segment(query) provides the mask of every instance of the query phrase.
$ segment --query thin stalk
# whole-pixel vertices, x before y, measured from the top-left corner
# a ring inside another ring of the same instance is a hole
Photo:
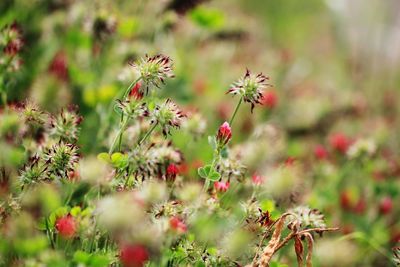
[[[109,154],[110,156],[113,152],[116,145],[118,139],[119,141],[119,139],[123,137],[121,136],[127,125],[129,120],[129,118],[125,118],[127,119],[124,121],[119,129],[117,134],[113,140],[113,141],[109,150]]]
[[[144,141],[149,137],[154,130],[158,124],[158,123],[159,122],[155,123],[145,135],[138,143],[137,148],[139,148]]]
[[[232,115],[232,116],[229,122],[229,124],[232,128],[232,124],[234,119],[236,115],[243,100],[243,98],[242,96],[237,104],[233,114]]]

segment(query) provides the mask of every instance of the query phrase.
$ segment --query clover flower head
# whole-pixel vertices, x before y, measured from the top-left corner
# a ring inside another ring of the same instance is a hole
[[[227,93],[235,95],[240,95],[244,101],[251,104],[251,111],[253,111],[255,104],[262,104],[263,96],[263,91],[267,86],[271,86],[267,82],[269,78],[261,73],[257,74],[258,75],[253,74],[247,69],[244,77],[233,83],[231,87]]]
[[[148,94],[149,86],[154,86],[158,88],[165,83],[166,78],[173,78],[174,76],[172,69],[173,67],[173,63],[171,59],[167,56],[160,54],[150,57],[146,54],[146,57],[141,59],[138,63],[133,63],[132,65],[140,74],[140,76],[144,84],[144,86],[140,88],[140,92],[141,92],[147,95]]]
[[[50,173],[50,178],[54,178],[54,176],[64,178],[68,178],[69,172],[74,171],[75,165],[79,160],[78,149],[75,145],[67,143],[61,141],[54,145],[49,149],[45,152],[44,157],[47,167],[47,171],[49,175]]]
[[[32,102],[28,101],[22,105],[21,114],[26,122],[35,122],[39,124],[43,124],[46,122],[47,118],[46,113],[40,110],[38,106]]]
[[[181,111],[176,104],[169,99],[167,99],[163,104],[159,105],[156,106],[153,112],[151,122],[153,123],[157,123],[161,126],[164,137],[170,133],[171,128],[179,128],[181,124],[182,120],[185,116]]]
[[[326,226],[324,219],[324,216],[319,210],[315,209],[310,209],[309,207],[305,206],[299,206],[290,211],[296,215],[296,219],[295,219],[300,225],[303,229],[310,227],[325,228]]]
[[[78,126],[82,121],[82,117],[77,114],[76,108],[71,106],[70,108],[66,109],[62,109],[60,113],[56,116],[52,118],[50,123],[51,125],[50,136],[59,140],[67,142],[74,142],[77,140],[80,130]]]
[[[36,183],[41,181],[45,179],[45,175],[46,168],[41,165],[39,156],[36,155],[29,159],[29,160],[28,164],[26,164],[19,174],[19,178],[21,182],[21,184],[26,185],[24,184],[28,185]]]
[[[128,100],[120,101],[122,100],[117,100],[117,106],[123,113],[129,117],[134,118],[141,117],[145,117],[149,115],[149,113],[146,104],[135,101],[132,99],[126,99]]]

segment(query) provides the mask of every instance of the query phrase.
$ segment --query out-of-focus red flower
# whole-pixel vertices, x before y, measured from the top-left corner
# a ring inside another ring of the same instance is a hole
[[[149,258],[149,254],[147,249],[143,246],[139,244],[136,244],[132,245],[123,245],[120,250],[120,260],[123,266],[126,267],[142,267]]]
[[[138,100],[142,99],[144,94],[140,89],[142,85],[142,84],[140,81],[138,82],[134,85],[133,85],[129,94],[129,96],[137,100]]]
[[[382,214],[387,214],[391,212],[393,207],[393,202],[392,198],[387,196],[387,197],[382,198],[379,204],[379,212]]]
[[[314,154],[317,159],[322,160],[327,159],[328,157],[328,153],[326,149],[321,145],[317,145],[314,150]]]
[[[216,138],[218,143],[222,145],[224,145],[228,143],[232,136],[231,128],[228,122],[224,122],[220,127]]]
[[[229,188],[230,183],[228,182],[221,181],[218,181],[214,182],[214,187],[217,191],[222,192],[226,192]]]
[[[348,137],[342,133],[336,133],[332,135],[329,140],[330,142],[331,147],[335,150],[341,153],[346,153],[347,150],[351,143]]]
[[[60,80],[63,81],[68,81],[68,72],[67,59],[66,54],[62,51],[58,51],[52,60],[49,66],[48,71]]]
[[[166,170],[166,173],[167,179],[172,180],[174,180],[179,172],[179,170],[177,166],[175,164],[171,163],[172,164],[169,164]]]
[[[289,156],[285,161],[285,166],[288,167],[293,166],[293,165],[296,160],[296,158],[291,156]]]
[[[187,231],[187,227],[185,223],[177,217],[173,216],[175,217],[171,217],[169,221],[170,227],[174,230],[181,233],[185,233]]]
[[[180,173],[184,175],[189,173],[190,169],[187,163],[181,163],[178,167],[178,173]]]
[[[367,206],[365,205],[367,204],[365,199],[364,198],[360,198],[356,204],[354,208],[354,212],[357,214],[363,214],[366,210]]]
[[[77,226],[76,223],[75,219],[70,215],[69,214],[67,215],[57,219],[55,225],[55,226],[57,230],[60,235],[61,236],[68,239],[73,237],[75,235]]]
[[[266,106],[267,108],[272,109],[276,107],[278,101],[278,97],[275,91],[271,91],[268,91],[264,92],[261,101],[262,105]]]
[[[353,205],[351,197],[349,191],[342,191],[340,194],[340,204],[343,209],[347,210],[351,210]]]
[[[261,185],[263,183],[264,179],[262,176],[255,174],[253,174],[252,179],[252,183],[255,185]]]

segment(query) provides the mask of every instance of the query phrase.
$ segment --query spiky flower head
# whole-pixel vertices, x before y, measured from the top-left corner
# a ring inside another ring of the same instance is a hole
[[[140,73],[140,76],[144,84],[139,90],[141,93],[148,94],[149,87],[152,86],[159,88],[161,84],[164,84],[167,78],[173,78],[174,76],[172,69],[173,67],[173,63],[171,59],[167,56],[160,54],[150,57],[147,55],[138,62],[131,65]]]
[[[46,167],[41,164],[40,159],[38,156],[33,156],[20,172],[19,177],[20,181],[22,185],[28,185],[32,184],[37,183],[44,180],[46,178],[45,175]]]
[[[301,228],[305,229],[306,228],[314,227],[319,228],[325,228],[326,226],[324,219],[324,216],[319,210],[315,209],[310,209],[309,207],[305,206],[300,206],[290,211],[296,215],[296,219],[295,220],[299,223]]]
[[[24,103],[23,104],[21,109],[21,114],[25,122],[34,122],[39,124],[43,124],[46,122],[47,118],[46,113],[40,110],[38,106],[32,102],[28,101]]]
[[[128,100],[120,101],[122,100],[117,100],[117,107],[126,115],[131,118],[144,117],[148,116],[149,114],[146,104],[138,102],[132,99],[126,99]]]
[[[263,91],[267,86],[271,86],[267,82],[269,78],[261,73],[257,74],[258,75],[253,74],[247,69],[244,77],[233,83],[231,87],[227,93],[235,95],[240,95],[244,101],[251,104],[251,111],[253,111],[255,104],[261,104],[263,96]]]
[[[185,115],[183,115],[181,111],[176,104],[169,99],[168,98],[165,102],[160,105],[157,105],[154,110],[152,114],[152,118],[151,123],[155,123],[159,124],[162,129],[163,135],[165,136],[169,134],[172,127],[173,128],[179,128],[181,124],[182,120]]]
[[[51,123],[50,136],[54,138],[58,141],[59,140],[72,143],[76,141],[78,137],[79,131],[79,126],[83,118],[76,113],[76,108],[71,107],[67,109],[62,109],[60,113],[51,119]]]
[[[60,141],[60,142],[54,145],[49,149],[45,153],[44,158],[46,162],[47,167],[47,171],[50,176],[49,178],[53,179],[56,177],[67,178],[69,173],[74,170],[75,166],[79,159],[78,150],[76,146],[72,144],[66,143]]]

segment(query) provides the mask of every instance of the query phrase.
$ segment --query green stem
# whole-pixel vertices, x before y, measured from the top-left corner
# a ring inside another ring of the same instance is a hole
[[[139,148],[143,142],[147,139],[154,130],[158,124],[159,123],[155,123],[145,135],[139,142],[137,146],[137,148]]]
[[[232,124],[234,119],[236,115],[243,100],[243,97],[241,97],[237,105],[236,106],[236,107],[232,116],[229,122],[229,124],[232,128]]]
[[[113,140],[113,141],[109,150],[109,154],[110,156],[113,152],[117,142],[117,140],[122,139],[122,135],[128,123],[129,119],[128,117],[122,124],[120,128],[119,129],[117,134]]]

